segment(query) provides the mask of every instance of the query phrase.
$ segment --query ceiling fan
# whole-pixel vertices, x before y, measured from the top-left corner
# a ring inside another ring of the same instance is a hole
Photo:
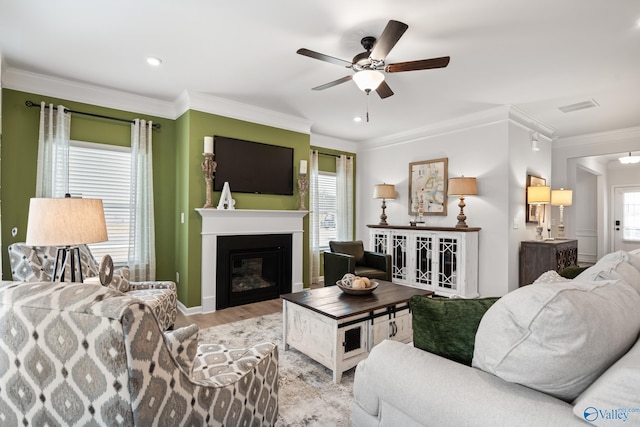
[[[355,81],[359,88],[369,94],[371,90],[375,90],[382,99],[392,96],[394,93],[384,79],[384,75],[381,71],[390,73],[439,68],[445,68],[450,62],[450,56],[390,64],[386,64],[385,59],[407,29],[408,25],[398,21],[390,20],[378,39],[371,36],[361,38],[361,44],[366,51],[356,55],[351,62],[306,49],[302,48],[297,51],[298,54],[349,68],[356,73],[313,88],[311,90],[323,90],[351,80]]]

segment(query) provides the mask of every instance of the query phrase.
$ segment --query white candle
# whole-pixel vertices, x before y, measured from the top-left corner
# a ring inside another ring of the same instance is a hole
[[[307,172],[307,161],[305,160],[301,160],[300,163],[299,173],[302,174],[306,174]]]
[[[207,154],[213,154],[213,137],[211,136],[205,136],[204,139],[204,153]]]

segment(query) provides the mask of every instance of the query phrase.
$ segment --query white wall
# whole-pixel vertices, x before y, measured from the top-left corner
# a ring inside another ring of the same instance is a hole
[[[596,171],[602,169],[602,165],[592,164],[587,165],[582,159],[586,157],[633,151],[640,151],[640,127],[636,127],[607,132],[559,139],[553,143],[552,156],[552,163],[553,189],[562,187],[572,189],[576,188],[577,176],[577,167],[584,167],[593,168],[598,175],[598,259],[610,251],[610,233],[609,212],[605,207],[609,205],[609,186],[607,182],[606,166],[602,172]],[[576,209],[566,209],[565,214],[565,230],[568,237],[576,237],[576,217],[581,213]],[[577,193],[573,197],[580,197]]]
[[[482,123],[471,117],[468,122],[460,120],[455,129],[450,126],[441,132],[432,131],[429,135],[411,137],[386,143],[377,141],[359,148],[357,174],[357,220],[356,237],[368,244],[369,238],[368,224],[378,224],[381,211],[381,201],[372,198],[373,185],[385,182],[395,185],[398,195],[395,200],[387,201],[387,221],[392,225],[408,225],[410,219],[408,189],[409,163],[440,158],[448,158],[448,177],[473,176],[477,178],[479,195],[466,197],[465,212],[468,226],[482,228],[479,235],[479,291],[482,296],[500,296],[518,287],[518,253],[520,241],[533,238],[535,234],[535,226],[524,226],[525,183],[527,172],[550,176],[550,143],[543,141],[543,150],[535,154],[530,150],[531,131],[511,121],[507,110],[501,109],[497,116],[487,117]],[[458,210],[458,197],[448,197],[448,216],[426,216],[427,226],[455,227]],[[513,229],[513,218],[518,222],[518,229]]]

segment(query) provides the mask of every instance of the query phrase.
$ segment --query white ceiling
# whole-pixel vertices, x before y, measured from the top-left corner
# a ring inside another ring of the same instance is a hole
[[[554,129],[554,138],[640,126],[640,3],[636,0],[308,0],[113,0],[109,1],[63,0],[0,0],[0,47],[4,66],[123,91],[172,102],[185,90],[209,94],[311,120],[313,132],[355,141],[387,136],[502,105],[511,105]],[[320,92],[310,89],[352,73],[349,69],[295,54],[302,47],[347,60],[363,50],[359,40],[366,35],[379,36],[390,18],[407,23],[409,28],[386,59],[390,63],[450,55],[449,67],[442,69],[386,74],[386,80],[396,95],[383,100],[373,93],[369,98],[370,123],[354,123],[353,117],[366,115],[367,97],[352,81]],[[557,107],[595,99],[600,107],[564,114]],[[144,59],[151,54],[164,60],[160,68],[149,68]]]

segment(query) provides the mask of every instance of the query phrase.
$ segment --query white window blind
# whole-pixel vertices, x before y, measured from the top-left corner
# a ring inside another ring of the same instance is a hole
[[[92,253],[98,261],[107,253],[111,256],[115,264],[126,265],[128,256],[130,197],[130,181],[131,159],[130,149],[125,147],[76,141],[71,141],[69,155],[69,190],[72,196],[102,199],[109,241],[90,245]]]
[[[320,248],[324,249],[328,248],[330,240],[337,240],[337,235],[336,227],[337,209],[336,188],[337,186],[335,173],[325,172],[319,172],[318,179],[319,216],[319,244]]]

